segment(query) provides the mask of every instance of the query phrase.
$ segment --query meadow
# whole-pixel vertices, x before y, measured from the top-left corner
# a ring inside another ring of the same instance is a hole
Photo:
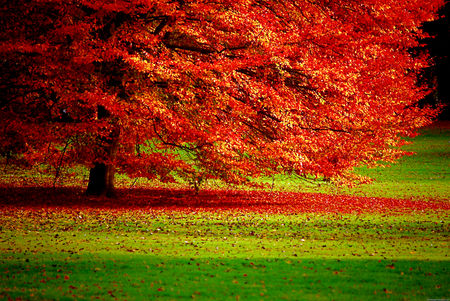
[[[183,300],[187,299],[218,300],[409,300],[450,299],[450,201],[450,184],[448,180],[450,163],[450,129],[441,125],[424,129],[407,148],[418,153],[403,159],[389,168],[369,170],[362,168],[356,171],[373,177],[375,183],[350,189],[333,187],[326,183],[311,183],[289,178],[276,179],[271,192],[208,188],[197,194],[188,189],[157,186],[147,187],[143,180],[133,184],[125,181],[117,199],[84,197],[80,185],[61,185],[55,188],[31,185],[42,180],[37,175],[34,181],[2,176],[0,208],[0,300]]]

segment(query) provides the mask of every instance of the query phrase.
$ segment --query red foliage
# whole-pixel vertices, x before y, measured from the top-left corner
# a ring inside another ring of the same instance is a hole
[[[381,213],[392,214],[442,210],[450,211],[450,203],[437,200],[422,200],[362,197],[305,193],[275,192],[210,190],[201,192],[197,195],[188,190],[123,190],[118,192],[123,196],[114,199],[102,198],[88,198],[80,194],[79,190],[61,189],[56,193],[54,189],[34,188],[1,188],[0,194],[5,195],[0,202],[0,210],[19,209],[58,211],[67,210],[107,210],[111,211],[136,210],[148,212],[183,213],[216,212],[223,212],[271,214],[324,213]]]
[[[394,148],[401,143],[400,135],[412,135],[417,127],[424,126],[437,111],[430,108],[418,108],[416,104],[428,91],[416,84],[417,75],[428,63],[426,55],[413,55],[407,50],[418,46],[418,38],[425,37],[419,28],[423,22],[432,20],[443,0],[411,0],[257,1],[251,0],[197,1],[81,0],[67,1],[55,0],[31,1],[5,1],[0,12],[0,38],[0,82],[0,152],[6,159],[31,166],[46,162],[59,175],[60,167],[80,164],[91,167],[96,163],[118,166],[119,172],[171,181],[174,173],[191,180],[195,188],[207,178],[220,178],[229,183],[246,183],[249,178],[281,172],[340,178],[344,182],[347,171],[357,165],[397,159],[403,152]]]

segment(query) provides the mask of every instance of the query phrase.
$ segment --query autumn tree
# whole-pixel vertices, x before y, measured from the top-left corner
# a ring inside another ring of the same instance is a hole
[[[218,178],[228,183],[243,184],[258,176],[286,173],[302,176],[315,175],[343,182],[353,179],[349,171],[356,166],[394,160],[404,153],[395,147],[402,144],[400,136],[413,135],[418,127],[426,125],[437,112],[429,108],[417,108],[416,103],[429,91],[417,84],[417,73],[429,63],[425,55],[412,55],[410,51],[424,35],[419,28],[422,23],[433,19],[443,0],[339,0],[295,1],[223,0],[219,1],[131,0],[51,0],[29,1],[14,0],[3,3],[0,11],[1,63],[0,149],[5,162],[30,166],[44,163],[57,173],[62,167],[81,165],[91,168],[88,195],[114,195],[114,170],[135,177],[145,177],[171,181],[176,174],[190,180],[196,189],[205,179]]]

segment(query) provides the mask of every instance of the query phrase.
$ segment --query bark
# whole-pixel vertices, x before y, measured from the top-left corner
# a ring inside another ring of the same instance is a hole
[[[115,167],[112,165],[101,163],[96,162],[93,168],[91,168],[90,173],[88,186],[86,190],[86,195],[98,196],[115,197],[116,195],[114,183],[115,173]],[[118,147],[118,135],[113,135],[112,139],[110,143],[107,147],[107,151],[110,158],[115,159]]]
[[[115,173],[115,169],[114,165],[108,164],[101,162],[95,162],[94,167],[90,169],[89,181],[88,186],[86,190],[86,195],[97,196],[115,197],[116,193],[114,183]],[[102,142],[107,142],[104,150],[108,156],[111,161],[115,159],[119,145],[118,141],[120,132],[117,128],[110,135],[108,140]],[[109,114],[103,107],[99,107],[98,112],[99,118],[103,118],[108,116]]]

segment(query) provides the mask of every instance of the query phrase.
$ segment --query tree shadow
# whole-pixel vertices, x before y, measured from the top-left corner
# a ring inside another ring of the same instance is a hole
[[[200,191],[197,195],[193,190],[155,189],[117,189],[117,197],[113,198],[99,197],[92,197],[86,196],[82,190],[78,188],[25,187],[0,187],[0,206],[29,207],[85,207],[103,209],[128,209],[174,207],[205,208],[219,208],[223,207],[230,208],[252,207],[266,205],[282,205],[287,202],[270,202],[266,200],[269,198],[274,197],[275,193],[255,191],[213,190],[208,190]]]
[[[85,196],[84,192],[78,188],[15,187],[0,187],[0,208],[27,209],[53,208],[66,209],[137,210],[149,211],[153,210],[195,212],[207,211],[212,212],[220,212],[229,210],[262,213],[281,213],[286,214],[309,213],[362,213],[367,212],[392,213],[409,213],[414,211],[435,210],[450,210],[450,203],[439,200],[423,200],[358,197],[346,195],[331,195],[310,193],[223,190],[203,190],[197,194],[191,190],[159,189],[118,189],[117,197],[113,198]]]

